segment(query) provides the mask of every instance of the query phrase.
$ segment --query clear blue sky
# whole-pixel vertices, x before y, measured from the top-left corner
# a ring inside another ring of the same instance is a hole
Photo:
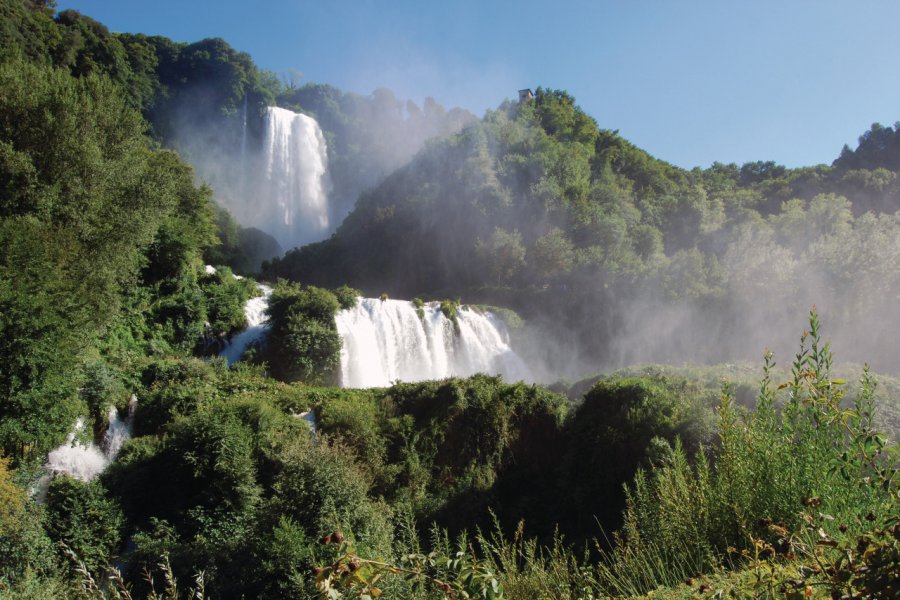
[[[683,167],[708,166],[714,161],[742,163],[753,160],[774,160],[790,167],[832,162],[845,142],[855,147],[857,137],[875,121],[888,125],[900,120],[900,34],[900,3],[896,0],[657,0],[581,1],[287,0],[255,1],[215,0],[58,0],[59,9],[74,8],[106,24],[111,30],[163,35],[187,43],[207,37],[222,37],[239,50],[248,52],[260,67],[282,74],[299,68],[305,82],[327,83],[365,94],[382,85],[418,102],[428,95],[448,107],[460,105],[480,115],[523,88],[541,86],[568,90],[603,128],[618,129],[623,136],[658,157]]]

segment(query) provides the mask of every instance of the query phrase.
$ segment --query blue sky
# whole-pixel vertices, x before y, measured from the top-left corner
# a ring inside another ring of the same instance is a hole
[[[523,88],[541,86],[568,90],[603,128],[618,129],[623,136],[658,157],[683,167],[708,166],[714,161],[742,163],[753,160],[774,160],[790,167],[832,162],[845,142],[855,147],[856,138],[875,121],[888,125],[900,120],[900,34],[900,3],[895,0],[756,0],[749,2],[702,0],[538,1],[274,0],[267,2],[212,0],[58,0],[59,9],[74,8],[119,31],[164,35],[183,42],[221,36],[239,50],[248,52],[259,66],[281,74],[299,68],[305,82],[327,83],[365,94],[382,85],[418,102],[430,95],[447,107],[460,105],[480,115]]]

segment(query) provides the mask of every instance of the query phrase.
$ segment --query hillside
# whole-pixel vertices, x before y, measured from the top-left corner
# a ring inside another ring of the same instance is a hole
[[[385,291],[393,297],[453,298],[514,308],[535,329],[534,339],[555,343],[551,352],[536,351],[535,359],[549,361],[548,373],[572,375],[645,361],[709,361],[757,359],[768,346],[782,356],[792,351],[792,339],[784,333],[800,329],[804,313],[815,304],[831,325],[835,344],[844,349],[841,360],[869,361],[882,371],[898,373],[896,338],[881,325],[897,319],[899,164],[891,158],[900,133],[877,125],[861,137],[857,151],[845,150],[833,165],[789,170],[772,163],[720,164],[685,172],[647,154],[583,113],[567,93],[539,88],[534,99],[524,104],[507,102],[452,137],[434,142],[377,187],[361,196],[354,210],[330,239],[292,251],[265,266],[264,275],[329,286],[346,283],[375,296]]]
[[[367,97],[314,84],[290,87],[217,38],[186,44],[158,37],[112,32],[91,18],[38,0],[0,0],[0,598],[262,598],[583,599],[605,597],[896,597],[899,578],[898,379],[835,363],[860,358],[895,374],[899,248],[895,151],[900,129],[875,126],[831,165],[791,171],[766,162],[685,172],[643,152],[581,111],[566,92],[540,89],[528,104],[505,102],[478,122],[460,110],[404,103],[383,89]],[[266,287],[230,268],[248,269],[276,250],[269,233],[240,226],[223,206],[235,148],[258,137],[273,102],[316,116],[326,135],[340,211],[366,187],[334,236],[265,264]],[[518,359],[508,340],[552,387],[477,373],[363,389],[337,387],[349,351],[337,326],[357,314],[371,330],[357,364],[372,363],[377,344],[400,346],[397,354],[461,354],[470,367],[476,357],[466,342],[518,322],[514,312],[461,305],[465,302],[515,307],[527,321],[485,356]],[[237,334],[252,324],[253,343],[232,355]],[[726,362],[730,356],[763,356],[751,365]],[[669,364],[634,365],[655,356]],[[405,322],[422,335],[400,335]],[[693,358],[714,366],[681,366]]]

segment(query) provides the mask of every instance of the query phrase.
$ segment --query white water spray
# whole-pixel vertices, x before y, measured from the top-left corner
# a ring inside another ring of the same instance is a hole
[[[65,443],[49,453],[45,469],[49,474],[40,479],[36,485],[36,494],[39,498],[46,493],[46,487],[53,475],[62,473],[86,482],[90,481],[98,475],[114,460],[125,441],[131,437],[135,410],[137,406],[137,398],[133,394],[129,400],[126,418],[122,419],[115,407],[110,407],[108,414],[108,427],[100,446],[92,442],[87,444],[76,440],[76,435],[83,431],[85,426],[85,419],[79,417]]]
[[[494,315],[467,308],[457,310],[458,332],[454,331],[453,323],[443,315],[438,302],[423,305],[421,318],[411,302],[360,298],[355,308],[340,311],[336,317],[336,325],[342,340],[341,361],[342,383],[343,387],[385,387],[396,381],[418,381],[440,379],[452,376],[468,376],[480,372],[500,375],[509,382],[529,378],[529,372],[521,360],[510,347],[506,328]]]
[[[311,117],[276,107],[269,107],[267,111],[264,145],[264,178],[257,190],[248,190],[245,214],[237,217],[242,224],[255,226],[274,236],[285,249],[322,239],[328,232],[329,222],[328,194],[331,186],[327,171],[327,149],[325,139],[317,122]]]

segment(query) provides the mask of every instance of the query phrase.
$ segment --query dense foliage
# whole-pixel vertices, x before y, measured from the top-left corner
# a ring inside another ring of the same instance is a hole
[[[276,378],[286,381],[301,381],[312,384],[333,384],[338,382],[341,343],[334,318],[341,304],[335,294],[323,289],[279,282],[272,292],[267,312],[271,327],[260,358],[266,362]]]
[[[127,302],[121,291],[142,280],[152,287],[178,281],[197,249],[213,241],[207,193],[194,187],[190,170],[170,152],[153,149],[144,137],[141,117],[126,105],[117,87],[101,77],[74,79],[59,70],[20,63],[0,65],[3,163],[1,177],[4,183],[0,219],[2,332],[4,369],[0,379],[4,409],[0,424],[0,442],[6,452],[19,456],[31,451],[44,452],[72,422],[77,405],[78,361],[96,336],[110,326]]]
[[[409,163],[364,195],[331,239],[295,250],[268,266],[266,274],[327,286],[348,282],[372,296],[386,290],[392,297],[463,297],[467,301],[511,306],[540,332],[534,339],[555,341],[566,350],[541,357],[550,364],[549,373],[557,376],[573,364],[572,353],[587,363],[577,367],[620,366],[640,361],[750,359],[768,345],[787,352],[791,341],[783,333],[802,326],[797,317],[815,303],[832,324],[835,340],[853,360],[869,360],[882,369],[896,369],[886,357],[896,353],[896,339],[881,324],[897,318],[898,258],[898,162],[891,158],[893,129],[876,126],[861,138],[858,152],[846,151],[833,165],[791,170],[768,162],[681,170],[648,155],[612,131],[602,129],[564,92],[538,89],[534,99],[523,104],[506,103],[452,137],[430,144]]]
[[[199,147],[235,144],[236,124],[274,100],[315,114],[327,131],[341,194],[348,198],[405,160],[429,136],[451,133],[470,118],[427,102],[403,105],[385,89],[365,98],[323,86],[285,86],[219,39],[183,44],[161,38],[112,33],[91,18],[35,0],[1,0],[0,22],[0,596],[14,598],[194,597],[591,598],[613,596],[896,597],[900,567],[896,436],[898,381],[879,386],[867,369],[855,385],[836,375],[814,311],[793,364],[779,371],[767,354],[760,384],[744,366],[681,368],[644,366],[547,388],[483,375],[362,390],[312,386],[334,384],[341,349],[333,314],[354,305],[359,292],[346,286],[330,291],[308,284],[354,284],[369,292],[459,298],[462,293],[514,306],[540,326],[542,320],[575,339],[594,370],[616,352],[619,328],[635,328],[651,346],[674,340],[682,352],[695,350],[690,328],[711,323],[729,344],[752,352],[766,332],[755,304],[764,292],[785,315],[819,294],[842,327],[858,312],[881,316],[848,332],[891,349],[898,283],[897,128],[875,126],[831,165],[793,171],[765,162],[683,171],[647,155],[585,115],[565,92],[540,90],[529,104],[506,103],[455,135],[429,144],[413,161],[366,194],[332,240],[291,253],[268,270],[305,280],[276,283],[269,305],[270,336],[251,361],[230,367],[214,355],[245,322],[243,306],[258,288],[223,264],[250,268],[273,249],[265,233],[240,229],[165,142],[189,156]],[[111,407],[123,408],[132,392],[139,399],[132,437],[100,477],[86,482],[61,474],[42,478],[41,463],[81,416],[89,426],[71,435],[84,444],[103,437]],[[189,107],[198,108],[200,136],[188,143],[178,135]],[[387,154],[373,119],[393,129],[405,144]],[[452,320],[460,301],[444,300],[440,309]],[[684,307],[702,308],[699,316],[675,318]],[[719,359],[720,345],[695,351]],[[728,317],[744,308],[749,326]],[[738,383],[717,391],[722,374]]]

